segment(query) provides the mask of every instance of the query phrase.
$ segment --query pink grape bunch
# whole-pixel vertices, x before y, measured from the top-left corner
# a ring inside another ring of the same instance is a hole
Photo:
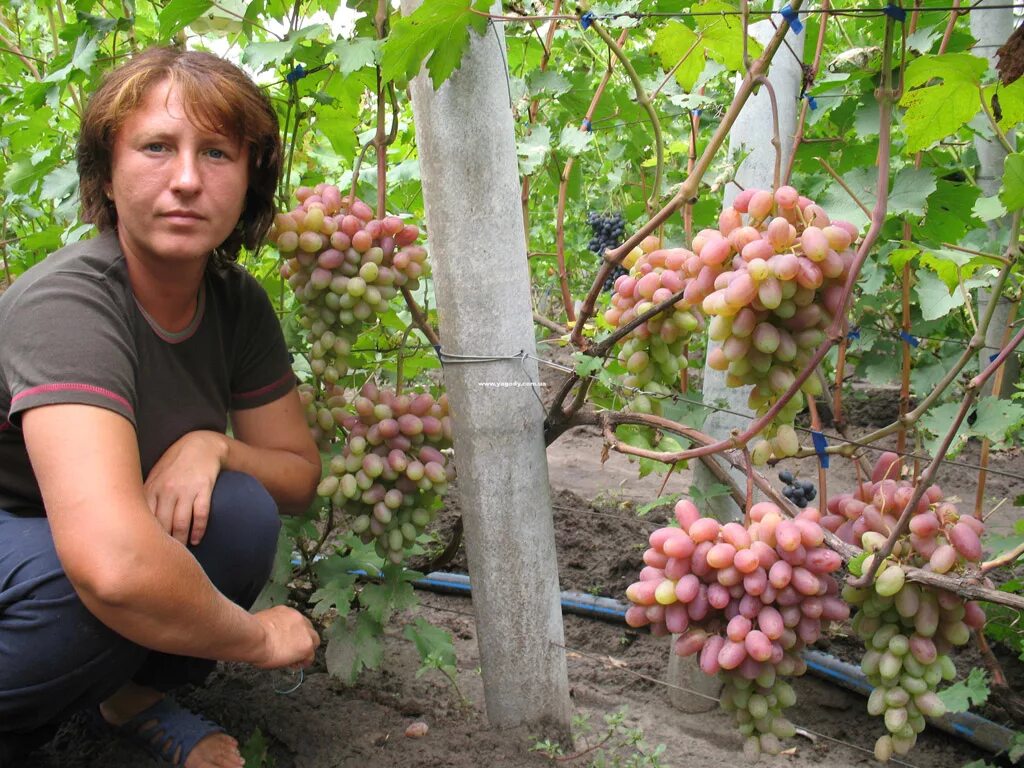
[[[744,751],[752,758],[762,753],[777,754],[782,748],[780,740],[792,736],[794,728],[781,712],[796,701],[792,687],[782,678],[801,675],[807,669],[800,652],[820,637],[823,623],[845,620],[850,612],[838,595],[838,584],[831,575],[843,564],[838,554],[826,547],[817,509],[807,508],[790,520],[771,502],[756,503],[749,509],[749,526],[702,517],[693,502],[681,500],[674,509],[679,527],[659,528],[650,535],[640,579],[625,591],[632,604],[627,610],[626,621],[632,627],[648,626],[654,635],[677,634],[673,651],[682,656],[699,655],[699,666],[707,675],[718,675],[724,684],[721,707],[734,714],[740,733],[745,736]]]
[[[622,343],[618,358],[627,371],[622,383],[628,387],[642,389],[653,382],[669,387],[677,385],[680,370],[688,366],[684,351],[685,343],[692,333],[702,327],[702,318],[691,302],[681,298],[669,311],[660,313],[633,329]],[[604,319],[615,328],[621,327],[684,289],[689,282],[684,270],[687,260],[697,258],[685,248],[661,248],[659,239],[650,235],[624,260],[630,264],[630,272],[615,279],[610,307],[604,312]]]
[[[294,210],[276,215],[269,236],[285,260],[280,270],[302,305],[301,325],[306,329],[306,339],[310,346],[310,364],[314,374],[330,385],[348,373],[351,349],[363,324],[371,323],[403,286],[416,290],[419,278],[427,274],[426,250],[415,244],[420,235],[419,229],[396,216],[375,217],[371,207],[359,199],[351,199],[332,184],[319,184],[314,187],[299,187],[295,192],[299,204]]]
[[[718,272],[707,271],[700,288],[711,278],[712,284],[702,298],[701,308],[709,318],[709,338],[720,343],[709,351],[707,362],[711,368],[726,372],[727,387],[753,386],[747,403],[755,413],[764,414],[793,383],[825,336],[825,330],[841,307],[843,286],[854,258],[853,245],[859,233],[850,222],[831,220],[822,208],[787,185],[774,190],[745,189],[719,214],[718,229],[704,229],[693,238],[693,250],[705,264],[718,266]],[[804,395],[814,396],[821,393],[819,381],[812,375],[777,416],[764,438],[752,446],[752,457],[756,465],[797,453],[800,444],[790,425],[804,405]]]
[[[981,560],[983,523],[972,516],[960,516],[954,503],[944,500],[940,487],[930,486],[912,513],[909,535],[898,540],[891,556],[883,561],[872,584],[861,589],[846,585],[841,595],[858,609],[851,626],[867,647],[860,666],[874,687],[868,701],[868,713],[883,717],[887,732],[876,740],[875,757],[884,763],[893,755],[907,755],[925,725],[925,717],[939,717],[947,711],[937,692],[940,682],[954,680],[957,671],[949,655],[953,648],[968,643],[971,629],[981,630],[985,622],[984,610],[975,602],[966,600],[952,592],[907,581],[903,565],[940,573],[961,572]],[[859,485],[855,491],[830,498],[823,524],[845,541],[863,546],[870,553],[860,567],[866,570],[891,533],[914,492],[914,484],[903,477],[900,456],[887,451],[878,459],[870,480]]]
[[[352,402],[352,411],[341,417],[347,436],[343,449],[330,460],[328,473],[319,484],[317,492],[337,509],[344,509],[352,518],[352,530],[365,542],[374,541],[378,555],[400,565],[407,551],[434,516],[454,474],[454,464],[444,450],[451,447],[451,422],[446,394],[435,399],[428,393],[398,394],[367,381]]]

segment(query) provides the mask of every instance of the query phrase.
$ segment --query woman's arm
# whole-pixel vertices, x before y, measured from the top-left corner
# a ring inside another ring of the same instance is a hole
[[[154,650],[213,659],[243,661],[270,668],[311,662],[318,639],[309,622],[298,612],[282,606],[252,615],[220,594],[185,547],[166,533],[145,502],[135,431],[126,419],[111,411],[87,405],[63,404],[32,408],[22,415],[22,428],[34,472],[40,486],[58,557],[85,606],[103,623],[134,642]]]

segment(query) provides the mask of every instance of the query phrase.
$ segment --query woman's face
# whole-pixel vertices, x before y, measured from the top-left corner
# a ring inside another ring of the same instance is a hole
[[[153,265],[205,261],[215,247],[222,243],[235,227],[243,210],[248,182],[248,147],[233,138],[198,127],[189,121],[176,92],[165,81],[154,88],[143,102],[126,120],[116,135],[113,146],[110,193],[117,211],[119,239],[126,255]]]

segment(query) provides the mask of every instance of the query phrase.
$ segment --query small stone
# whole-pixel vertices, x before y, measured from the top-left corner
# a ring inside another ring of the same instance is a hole
[[[429,727],[424,721],[417,721],[410,724],[405,731],[405,736],[408,738],[421,738],[427,735]]]

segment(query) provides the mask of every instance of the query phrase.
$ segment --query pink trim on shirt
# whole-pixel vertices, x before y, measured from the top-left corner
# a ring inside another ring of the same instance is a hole
[[[249,392],[235,394],[231,397],[238,399],[244,399],[255,398],[274,390],[291,377],[294,377],[294,373],[289,370],[286,374],[273,382],[265,386]]]
[[[10,421],[5,421],[0,423],[0,432],[3,432],[13,427]]]
[[[11,402],[12,407],[19,400],[34,394],[65,391],[86,392],[103,396],[112,400],[123,406],[130,413],[134,413],[132,406],[127,399],[107,389],[83,383],[55,383],[35,386],[15,395]]]

